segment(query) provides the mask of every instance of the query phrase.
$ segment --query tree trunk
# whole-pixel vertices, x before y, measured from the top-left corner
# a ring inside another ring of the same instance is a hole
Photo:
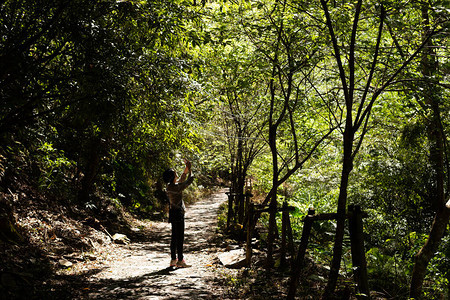
[[[274,263],[273,254],[273,247],[275,238],[276,222],[277,200],[277,195],[275,192],[272,196],[272,197],[271,201],[269,205],[269,225],[267,243],[267,255],[266,266],[268,269],[272,267]]]
[[[245,204],[244,206],[245,200],[244,190],[245,186],[245,176],[246,178],[245,170],[243,170],[243,165],[241,162],[240,166],[241,168],[240,172],[240,176],[238,180],[238,189],[237,193],[238,193],[237,197],[238,209],[238,222],[239,224],[243,224],[245,213]],[[242,159],[241,157],[241,161],[242,163]]]
[[[442,128],[441,115],[439,101],[439,91],[436,84],[431,81],[433,77],[437,72],[437,62],[435,56],[432,40],[430,39],[425,48],[421,61],[423,77],[427,80],[423,95],[427,106],[430,110],[431,114],[430,121],[428,128],[428,139],[431,145],[430,150],[430,162],[433,168],[436,185],[436,198],[432,205],[437,211],[433,221],[430,233],[426,242],[419,252],[415,255],[415,262],[411,279],[410,292],[410,298],[417,299],[421,297],[423,284],[428,264],[438,249],[450,218],[450,200],[445,204],[445,164],[444,143],[445,137]],[[429,17],[428,13],[429,7],[429,3],[425,2],[421,6],[424,23],[424,30],[423,34],[424,38],[429,35]]]
[[[344,238],[345,223],[347,200],[347,190],[349,182],[349,176],[353,166],[352,152],[354,135],[352,129],[351,120],[347,123],[347,127],[344,133],[344,149],[343,166],[341,178],[340,191],[338,200],[337,217],[337,222],[332,262],[330,269],[328,282],[324,292],[323,298],[326,299],[330,298],[334,292],[337,283],[342,255],[343,242]]]
[[[273,171],[272,180],[272,187],[273,193],[272,193],[269,205],[269,224],[267,242],[267,252],[266,267],[271,268],[274,262],[273,257],[273,246],[275,235],[276,220],[277,198],[278,176],[278,163],[276,141],[276,134],[277,126],[271,126],[269,133],[269,145],[271,150],[272,156],[272,161],[273,165],[272,167]]]
[[[444,235],[445,231],[450,219],[450,199],[446,205],[438,211],[433,222],[429,237],[425,244],[418,253],[415,257],[415,262],[414,266],[411,280],[410,293],[410,298],[417,299],[421,298],[423,282],[425,277],[428,264],[431,259],[432,259],[438,248]]]
[[[78,194],[78,200],[80,203],[84,203],[88,202],[90,195],[94,189],[94,185],[100,165],[100,159],[102,143],[96,139],[95,141],[91,141],[90,146],[88,158],[84,169],[84,176],[81,182],[81,188]]]

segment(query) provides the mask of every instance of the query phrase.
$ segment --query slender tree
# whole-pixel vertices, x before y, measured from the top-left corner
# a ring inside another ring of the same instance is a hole
[[[345,221],[350,173],[353,168],[353,163],[369,128],[369,121],[373,106],[380,96],[418,55],[431,35],[436,34],[433,30],[428,33],[424,41],[411,50],[403,59],[393,48],[387,47],[387,31],[384,25],[391,7],[387,10],[384,3],[373,5],[371,1],[365,2],[359,0],[352,4],[341,5],[324,0],[321,0],[322,11],[325,17],[325,24],[328,36],[332,46],[333,59],[337,68],[341,91],[338,95],[343,98],[345,115],[342,141],[343,151],[341,180],[337,208],[338,217],[333,252],[333,256],[328,283],[324,293],[324,298],[330,297],[336,287],[342,254]],[[351,29],[348,36],[343,30],[347,26],[341,23],[343,19],[333,18],[335,12],[341,11],[345,9],[351,21],[348,25]],[[391,60],[392,55],[396,56],[399,60]],[[364,43],[366,47],[360,47],[358,43]],[[368,36],[372,36],[371,41],[367,40]],[[359,51],[364,48],[364,52]]]
[[[256,48],[260,58],[265,64],[265,69],[271,72],[265,74],[267,81],[267,96],[261,100],[267,101],[268,111],[266,116],[267,124],[266,139],[270,150],[272,170],[271,169],[272,178],[271,187],[262,204],[269,204],[269,224],[267,258],[266,265],[270,268],[273,264],[273,245],[277,228],[276,221],[278,198],[277,192],[280,186],[285,182],[305,164],[335,129],[329,119],[321,117],[320,113],[315,117],[316,123],[308,123],[314,113],[305,108],[314,106],[310,103],[317,99],[305,87],[316,61],[317,43],[312,40],[310,31],[315,31],[304,20],[308,19],[307,9],[300,6],[302,16],[293,17],[294,10],[287,1],[274,1],[276,2],[261,5],[262,8],[253,12],[249,17],[256,15],[260,23],[252,26],[252,20],[244,20],[243,29],[251,42]],[[326,108],[326,104],[316,106],[317,112]],[[257,27],[257,30],[245,30],[249,27]],[[261,24],[263,19],[266,24]]]
[[[423,78],[423,88],[418,100],[425,113],[428,117],[428,138],[430,145],[430,152],[429,159],[434,171],[433,175],[435,183],[435,198],[432,206],[436,212],[427,241],[416,255],[415,258],[410,287],[410,298],[417,299],[421,298],[423,283],[425,277],[428,264],[437,251],[450,219],[450,200],[445,200],[448,196],[445,192],[448,188],[446,179],[449,163],[445,154],[448,143],[445,133],[442,121],[442,93],[440,92],[439,77],[439,62],[436,48],[432,38],[429,38],[431,28],[430,14],[431,8],[429,2],[421,2],[421,11],[423,26],[422,38],[425,44],[425,47],[421,55],[421,71]]]

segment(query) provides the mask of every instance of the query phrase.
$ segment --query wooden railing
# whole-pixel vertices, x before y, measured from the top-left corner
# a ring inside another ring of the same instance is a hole
[[[316,214],[314,209],[310,208],[307,214],[302,221],[304,223],[299,247],[295,255],[294,242],[289,212],[294,211],[294,207],[288,205],[286,200],[282,206],[275,211],[282,212],[282,223],[280,253],[280,267],[285,267],[287,254],[289,252],[291,260],[292,270],[291,281],[288,293],[288,299],[294,299],[301,271],[305,264],[305,257],[311,233],[312,226],[315,221],[331,220],[335,220],[339,217],[337,213],[326,213]],[[348,212],[344,217],[349,220],[349,228],[354,279],[356,284],[359,299],[369,299],[369,291],[364,243],[363,228],[363,219],[366,215],[361,209],[361,207],[356,205],[349,205]],[[266,205],[257,205],[251,202],[251,198],[253,195],[249,192],[242,194],[227,192],[229,205],[228,210],[227,228],[229,228],[235,217],[233,213],[233,207],[236,197],[245,197],[245,210],[246,212],[243,224],[246,235],[246,263],[247,267],[251,267],[252,253],[252,241],[256,224],[261,214],[265,212],[271,212],[270,206]]]

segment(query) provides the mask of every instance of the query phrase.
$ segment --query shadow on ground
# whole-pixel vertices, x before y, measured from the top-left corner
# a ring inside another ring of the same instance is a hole
[[[170,224],[163,222],[153,222],[151,227],[133,237],[131,245],[117,246],[116,258],[103,268],[93,270],[73,276],[56,276],[43,284],[35,287],[34,296],[26,299],[189,299],[226,299],[225,293],[217,276],[217,269],[221,267],[217,264],[217,249],[214,242],[218,207],[226,200],[226,195],[222,192],[189,206],[186,216],[185,251],[185,259],[191,267],[176,269],[168,267],[170,260],[169,250],[170,236]]]

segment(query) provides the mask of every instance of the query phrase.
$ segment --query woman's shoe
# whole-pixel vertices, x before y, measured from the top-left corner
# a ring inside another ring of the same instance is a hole
[[[178,260],[176,264],[177,267],[179,268],[183,268],[190,267],[190,265],[187,265],[184,259],[182,261]]]
[[[177,260],[175,259],[174,261],[173,258],[170,262],[170,267],[176,267],[177,265]]]

